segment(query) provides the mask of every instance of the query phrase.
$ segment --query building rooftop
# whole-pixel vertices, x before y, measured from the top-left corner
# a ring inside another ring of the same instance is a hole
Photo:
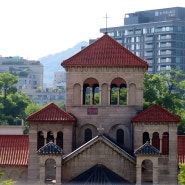
[[[133,13],[129,13],[125,14],[124,23],[124,25],[140,24],[144,23],[159,22],[164,21],[175,20],[176,19],[185,21],[185,8],[181,7],[170,7],[172,8],[168,8],[156,9],[152,10],[138,11]]]
[[[62,154],[63,152],[63,150],[57,145],[51,141],[45,145],[38,150],[38,153],[42,155],[53,154]]]
[[[147,62],[136,56],[131,52],[127,49],[122,46],[109,36],[105,34],[94,42],[85,48],[75,55],[66,60],[65,60],[60,64],[64,67],[71,66],[78,66],[82,67],[91,66],[101,66],[105,67],[109,66],[122,67],[120,66],[129,67],[142,67],[146,69],[147,71],[148,67],[148,66]]]
[[[55,104],[53,103],[48,104],[47,106],[40,110],[34,113],[27,117],[26,121],[31,122],[40,122],[38,121],[47,122],[61,122],[59,121],[66,122],[75,122],[76,120],[76,118],[75,118],[71,115],[60,108]]]
[[[28,148],[29,136],[27,135],[0,135],[0,165],[3,166],[27,166],[28,164]]]
[[[145,144],[138,148],[135,152],[136,155],[159,155],[160,153],[160,151],[156,149],[156,148],[149,144],[151,143],[147,142]]]
[[[133,117],[131,121],[134,122],[174,122],[179,123],[180,121],[180,119],[179,118],[168,111],[160,106],[156,104],[155,104],[151,106],[138,114],[134,117]]]

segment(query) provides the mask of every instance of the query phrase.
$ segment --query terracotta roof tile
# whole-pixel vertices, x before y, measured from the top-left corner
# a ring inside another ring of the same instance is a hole
[[[140,113],[133,118],[132,117],[132,122],[180,122],[180,119],[179,118],[168,111],[160,106],[156,104],[155,104],[151,106]]]
[[[93,43],[82,50],[78,53],[68,59],[63,61],[61,64],[63,67],[72,66],[121,66],[134,67],[132,66],[138,67],[142,67],[146,69],[148,69],[148,63],[143,60],[135,55],[127,49],[122,46],[109,36],[108,35],[104,35]]]
[[[52,122],[56,122],[60,121],[65,122],[65,121],[70,122],[75,122],[76,120],[73,116],[69,114],[60,108],[55,104],[53,103],[51,103],[42,109],[31,115],[27,117],[26,121],[31,122],[36,122],[40,121],[45,122],[43,121],[49,122],[47,121]]]
[[[3,166],[27,166],[28,164],[28,147],[29,139],[28,135],[0,135],[0,165]]]

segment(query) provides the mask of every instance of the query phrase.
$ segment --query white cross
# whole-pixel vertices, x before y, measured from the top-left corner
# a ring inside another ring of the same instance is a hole
[[[99,132],[99,134],[102,134],[102,132],[104,129],[101,124],[97,129]]]

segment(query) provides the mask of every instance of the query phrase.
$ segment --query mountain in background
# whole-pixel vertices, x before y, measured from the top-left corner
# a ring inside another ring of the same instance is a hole
[[[81,49],[81,48],[88,45],[88,42],[84,41],[81,42],[77,44],[72,48],[70,48],[64,51],[58,52],[60,53],[52,54],[48,55],[39,59],[38,60],[43,64],[44,68],[44,86],[47,87],[52,87],[53,85],[54,76],[54,72],[59,71],[61,71],[65,69],[61,66],[61,62],[66,59],[67,59],[82,50]]]

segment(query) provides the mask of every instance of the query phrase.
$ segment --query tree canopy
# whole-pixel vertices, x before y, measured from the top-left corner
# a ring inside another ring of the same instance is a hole
[[[144,108],[146,108],[151,105],[154,104],[158,104],[172,113],[178,116],[181,120],[181,122],[179,126],[178,131],[179,134],[183,134],[185,130],[185,112],[184,108],[185,104],[185,74],[182,73],[182,71],[171,70],[170,72],[162,72],[158,74],[150,74],[146,73],[144,79]]]
[[[26,115],[25,113],[25,109],[31,101],[30,100],[30,99],[25,93],[21,92],[17,92],[17,89],[15,85],[17,82],[17,76],[7,73],[0,73],[0,113],[1,111],[0,118],[0,124],[8,124],[12,125],[16,124],[20,124],[22,119],[24,119]]]

